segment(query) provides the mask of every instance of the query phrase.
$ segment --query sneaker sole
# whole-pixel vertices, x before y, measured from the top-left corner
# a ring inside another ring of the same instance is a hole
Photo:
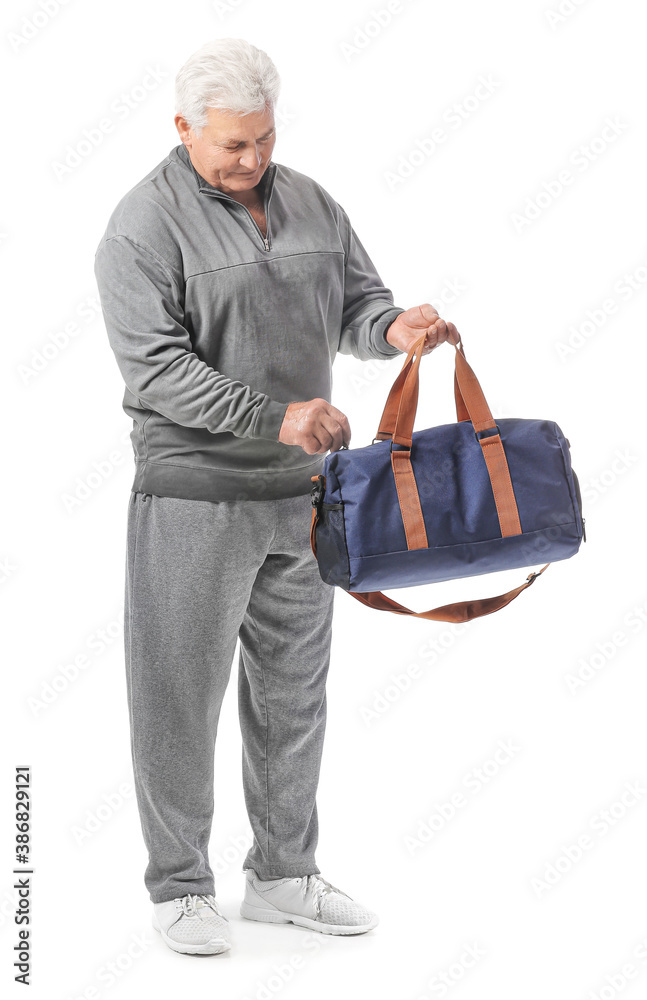
[[[336,935],[349,935],[365,933],[377,926],[379,920],[376,915],[369,923],[362,925],[342,925],[326,924],[304,916],[287,912],[260,908],[243,902],[240,908],[240,915],[247,919],[265,922],[278,923],[291,923],[327,934]]]
[[[183,954],[218,954],[223,953],[229,950],[231,946],[230,942],[225,939],[213,939],[207,943],[193,945],[189,943],[179,942],[175,941],[169,937],[159,924],[155,915],[153,913],[152,925],[160,934],[165,943],[174,951]]]

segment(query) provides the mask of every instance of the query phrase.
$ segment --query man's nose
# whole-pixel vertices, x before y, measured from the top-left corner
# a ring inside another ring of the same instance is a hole
[[[260,164],[262,159],[257,147],[255,146],[245,150],[240,161],[247,171],[254,171]]]

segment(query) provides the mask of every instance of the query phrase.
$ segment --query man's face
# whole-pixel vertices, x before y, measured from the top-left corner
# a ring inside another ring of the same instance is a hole
[[[269,106],[263,111],[240,116],[212,108],[208,108],[208,122],[198,137],[180,114],[175,116],[175,123],[181,138],[188,150],[192,163],[200,175],[210,184],[232,195],[253,189],[259,183],[270,161],[275,142],[275,126],[273,109]]]

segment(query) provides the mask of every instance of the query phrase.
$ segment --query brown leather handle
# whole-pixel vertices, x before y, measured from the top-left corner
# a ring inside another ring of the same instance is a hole
[[[417,345],[415,343],[409,350],[401,371],[392,386],[386,401],[376,436],[373,440],[387,440],[392,438],[404,384],[411,370],[413,353]],[[454,394],[457,418],[458,422],[469,420],[470,416],[462,396],[457,376],[455,371],[454,376]],[[458,347],[464,355],[463,342],[459,342]]]
[[[417,407],[419,384],[419,369],[425,337],[423,335],[410,349],[405,366],[407,370],[400,373],[404,378],[393,397],[392,407],[395,411],[392,438],[394,442],[410,448]],[[477,378],[467,361],[460,342],[455,348],[455,383],[458,387],[460,401],[465,408],[476,433],[497,427]],[[409,363],[411,357],[415,352],[415,359]],[[399,376],[393,388],[399,383]]]
[[[408,549],[428,547],[425,526],[410,458],[413,430],[418,402],[419,370],[426,334],[423,334],[410,348],[403,366],[391,390],[376,439],[382,440],[391,437],[392,442],[403,446],[398,452],[391,449],[392,464]],[[506,457],[497,427],[477,378],[469,365],[460,342],[455,347],[455,383],[458,387],[461,403],[466,409],[483,452],[493,492],[502,538],[522,533],[517,506]],[[479,438],[480,433],[489,430],[494,432]]]

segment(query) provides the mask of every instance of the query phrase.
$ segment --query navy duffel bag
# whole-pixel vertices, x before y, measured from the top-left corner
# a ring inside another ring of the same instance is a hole
[[[414,432],[424,334],[411,348],[388,397],[377,434],[370,446],[332,452],[326,456],[322,475],[313,476],[311,543],[323,581],[341,588],[371,608],[438,621],[464,622],[501,609],[533,583],[550,562],[569,558],[577,552],[584,536],[580,488],[571,466],[569,443],[556,423],[548,420],[507,418],[495,421],[460,343],[456,348],[454,388],[458,422]],[[540,571],[531,573],[520,587],[494,598],[463,602],[424,612],[414,612],[381,593],[381,589],[403,588],[541,564],[546,563]]]

